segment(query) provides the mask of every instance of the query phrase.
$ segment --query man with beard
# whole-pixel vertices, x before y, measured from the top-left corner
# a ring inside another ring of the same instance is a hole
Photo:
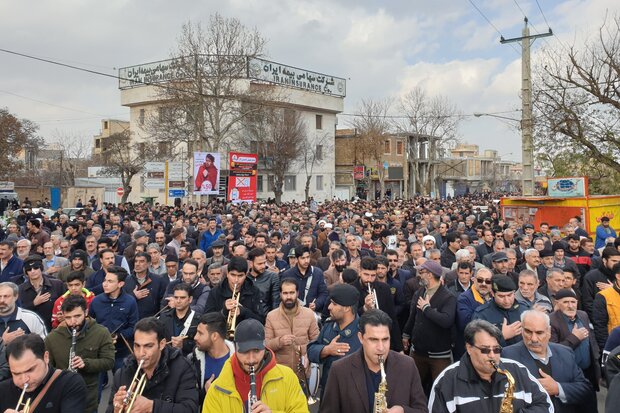
[[[310,265],[310,258],[311,252],[309,248],[305,247],[295,248],[296,264],[281,275],[281,279],[288,278],[294,278],[298,284],[299,298],[305,306],[318,313],[321,313],[327,304],[328,293],[324,278],[323,272],[317,267]]]
[[[165,296],[161,303],[161,306],[168,306],[174,309],[174,304],[173,291],[175,286],[181,283],[187,284],[191,287],[192,295],[191,309],[195,311],[199,315],[204,314],[206,304],[211,291],[210,287],[201,283],[200,280],[199,266],[198,262],[192,259],[188,259],[184,263],[181,270],[181,278],[174,281],[169,284],[168,285]]]
[[[2,241],[0,244],[0,282],[9,282],[12,278],[23,274],[23,260],[22,260],[13,254],[14,250],[14,244],[9,241]]]
[[[597,293],[608,288],[612,288],[615,282],[615,274],[613,274],[613,267],[620,262],[620,251],[614,247],[607,247],[603,250],[602,257],[602,267],[589,271],[584,278],[581,288],[582,292],[582,302],[583,308],[588,314],[591,320],[593,320],[593,314],[592,310],[594,299]]]
[[[590,269],[592,265],[592,259],[591,254],[586,251],[581,247],[580,240],[580,236],[576,234],[570,234],[566,239],[568,246],[568,248],[564,250],[564,255],[575,263],[579,271],[580,276],[580,280],[584,280],[583,279]]]
[[[409,350],[410,339],[412,346],[412,356],[419,372],[421,381],[426,394],[429,394],[433,382],[444,368],[450,365],[452,349],[452,329],[455,323],[456,297],[447,290],[441,283],[442,268],[440,264],[429,260],[416,268],[422,288],[415,293],[411,303],[409,318],[403,330],[402,338],[405,352]]]
[[[276,356],[277,362],[290,368],[297,373],[299,380],[305,379],[304,371],[308,366],[306,353],[308,343],[316,339],[319,334],[317,322],[313,311],[300,305],[298,300],[297,283],[291,279],[286,279],[282,281],[280,294],[281,300],[279,307],[269,312],[267,316],[265,328],[266,346],[272,350]]]
[[[85,250],[85,237],[79,231],[79,226],[76,222],[72,222],[67,225],[65,232],[65,239],[70,243],[72,251],[79,249]]]
[[[342,273],[347,266],[347,258],[346,254],[343,250],[339,249],[332,252],[331,255],[332,266],[327,270],[324,273],[325,282],[329,291],[332,287],[343,282],[341,278]]]
[[[391,324],[391,349],[398,351],[403,351],[402,342],[400,339],[401,334],[395,307],[395,303],[391,293],[390,288],[387,284],[376,282],[378,265],[376,259],[371,257],[364,257],[361,262],[358,282],[353,284],[360,291],[360,300],[358,304],[359,309],[358,312],[361,316],[365,312],[375,308],[379,308],[391,317],[394,322]]]
[[[218,239],[211,244],[211,248],[213,255],[206,259],[206,265],[207,267],[212,264],[217,263],[221,266],[226,265],[230,260],[224,256],[224,252],[225,242],[220,239]]]
[[[202,315],[199,320],[194,338],[196,346],[194,350],[188,357],[189,361],[193,364],[198,379],[200,394],[200,406],[203,403],[206,393],[215,379],[219,376],[224,364],[235,351],[234,344],[230,341],[226,340],[226,319],[219,313],[215,312]]]
[[[4,322],[0,324],[0,334],[5,344],[9,344],[14,339],[25,334],[34,333],[44,338],[47,333],[45,325],[42,319],[35,312],[18,307],[16,304],[18,297],[18,286],[11,282],[0,283],[0,317]]]
[[[122,367],[115,373],[107,413],[117,413],[126,408],[125,402],[132,379],[140,368],[140,374],[145,374],[146,385],[142,394],[136,396],[132,411],[155,412],[193,413],[199,410],[198,401],[197,383],[194,370],[189,362],[182,354],[180,350],[166,345],[165,330],[162,324],[157,320],[151,317],[140,320],[136,325],[133,340],[133,354],[125,360]]]
[[[226,316],[232,311],[236,312],[236,317],[237,323],[250,318],[263,322],[265,315],[260,300],[260,292],[247,277],[248,264],[246,259],[239,257],[232,257],[227,266],[227,271],[226,278],[217,286],[212,290],[208,297],[205,307],[205,313],[220,311]],[[233,291],[238,295],[238,302],[233,299]]]
[[[276,358],[272,351],[265,346],[265,333],[264,328],[258,320],[249,319],[241,322],[235,332],[235,340],[236,352],[225,364],[219,376],[213,383],[208,392],[203,405],[203,412],[237,412],[246,411],[246,406],[250,405],[247,410],[255,413],[276,411],[297,412],[308,412],[307,400],[293,371],[287,367],[276,363]],[[252,403],[250,399],[250,372],[254,372],[255,376],[256,396],[258,400]]]
[[[263,308],[262,312],[265,314],[279,306],[280,296],[280,281],[278,275],[270,271],[266,270],[266,257],[263,248],[254,248],[248,252],[248,261],[250,268],[248,275],[253,284],[260,292],[260,298]]]
[[[50,366],[64,370],[71,368],[82,376],[86,384],[87,390],[87,399],[86,412],[96,412],[98,404],[98,385],[100,372],[106,372],[114,366],[114,347],[109,331],[87,315],[87,302],[82,296],[71,296],[62,302],[61,310],[64,316],[64,321],[45,338],[45,343],[49,356]],[[69,361],[74,331],[76,338],[76,345],[74,349],[74,357]]]

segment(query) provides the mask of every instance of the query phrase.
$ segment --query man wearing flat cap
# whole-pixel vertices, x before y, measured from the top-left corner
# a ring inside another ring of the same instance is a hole
[[[503,251],[499,251],[492,254],[491,260],[492,260],[493,273],[495,274],[507,276],[512,279],[515,284],[518,284],[518,274],[515,273],[509,270],[509,259],[507,254]]]
[[[472,320],[479,319],[485,320],[496,326],[502,332],[502,338],[500,345],[504,346],[516,343],[522,340],[521,333],[521,328],[520,315],[524,310],[515,299],[515,294],[517,287],[512,279],[504,275],[494,275],[492,279],[493,299],[475,309]]]
[[[590,320],[586,312],[578,309],[578,301],[576,293],[571,288],[565,288],[557,292],[555,296],[556,310],[549,315],[551,330],[550,342],[561,344],[569,347],[574,351],[577,364],[582,370],[585,376],[590,382],[597,392],[599,388],[599,380],[601,376],[601,369],[598,362],[600,350],[596,340],[595,335],[591,327]]]
[[[258,320],[248,319],[243,321],[237,326],[234,339],[236,348],[236,352],[226,361],[219,375],[208,389],[202,411],[207,412],[240,412],[265,413],[275,411],[282,411],[298,413],[308,413],[308,407],[306,397],[294,372],[288,367],[276,363],[276,357],[270,349],[265,347],[265,334],[264,327]],[[253,369],[254,375],[256,401],[252,403],[250,399],[250,373]]]
[[[323,365],[321,380],[321,392],[324,391],[331,365],[335,361],[358,350],[361,346],[358,336],[358,321],[357,310],[359,299],[359,292],[357,288],[348,284],[337,284],[330,291],[330,300],[328,308],[330,313],[330,321],[326,322],[316,340],[308,344],[307,352],[309,360],[313,363],[319,363]]]

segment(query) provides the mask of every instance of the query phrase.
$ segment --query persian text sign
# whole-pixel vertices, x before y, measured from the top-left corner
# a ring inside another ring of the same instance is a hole
[[[568,177],[566,178],[558,178],[548,179],[548,196],[553,197],[585,197],[587,194],[587,178],[583,177]]]
[[[257,170],[258,158],[257,154],[250,154],[235,152],[229,152],[229,164],[230,168],[227,193],[229,201],[236,203],[247,202],[255,202],[257,193]]]
[[[269,61],[257,58],[250,58],[248,64],[248,73],[250,78],[269,82],[319,93],[342,97],[346,97],[346,81],[345,79],[313,72]]]

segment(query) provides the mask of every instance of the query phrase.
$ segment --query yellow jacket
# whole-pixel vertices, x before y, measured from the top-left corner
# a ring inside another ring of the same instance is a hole
[[[309,413],[306,397],[303,392],[297,377],[291,369],[285,366],[277,364],[272,369],[268,371],[263,379],[260,400],[270,408],[273,413]],[[225,363],[220,374],[210,387],[204,400],[202,413],[243,413],[244,409],[241,397],[236,389],[230,357]]]

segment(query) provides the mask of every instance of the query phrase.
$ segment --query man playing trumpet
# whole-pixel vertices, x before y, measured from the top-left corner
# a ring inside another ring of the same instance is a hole
[[[79,374],[55,369],[49,365],[49,354],[45,349],[44,339],[35,334],[25,334],[16,338],[7,345],[6,352],[12,380],[6,380],[0,383],[0,411],[6,413],[14,413],[26,411],[34,412],[43,411],[53,413],[78,412],[84,412],[86,404],[86,387],[82,378]]]
[[[198,411],[198,391],[195,373],[189,361],[185,359],[179,349],[166,346],[165,329],[159,320],[151,317],[140,320],[136,325],[134,337],[133,354],[125,359],[124,364],[115,374],[107,413],[118,413],[122,412],[143,413],[158,412],[193,413]]]

